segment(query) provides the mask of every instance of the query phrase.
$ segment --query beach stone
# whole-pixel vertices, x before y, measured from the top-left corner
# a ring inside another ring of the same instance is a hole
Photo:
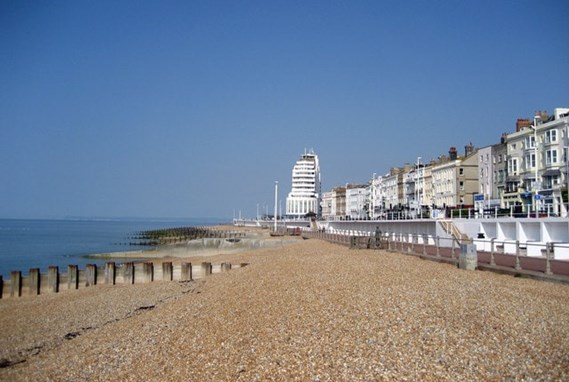
[[[263,380],[334,381],[421,380],[430,381],[485,380],[569,380],[569,286],[485,272],[464,272],[452,265],[379,250],[350,251],[347,247],[310,239],[283,248],[263,249],[235,254],[191,258],[193,263],[211,262],[249,265],[190,282],[171,282],[104,285],[64,293],[0,300],[0,359],[5,367],[0,368],[0,381],[44,380],[157,381],[244,381]]]

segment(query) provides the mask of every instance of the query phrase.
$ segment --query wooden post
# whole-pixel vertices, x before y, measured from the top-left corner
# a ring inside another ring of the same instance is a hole
[[[3,295],[3,290],[4,282],[3,277],[4,276],[0,275],[0,299],[2,299]]]
[[[231,264],[232,263],[227,263],[223,262],[225,263],[221,263],[221,272],[226,272],[230,271],[232,267]]]
[[[212,274],[212,264],[209,262],[202,262],[201,265],[202,271],[204,275],[204,277],[208,276]]]
[[[105,284],[115,285],[116,279],[116,267],[115,262],[107,262],[105,266]]]
[[[135,282],[135,272],[134,263],[132,262],[128,262],[123,264],[123,283],[128,284],[134,284]]]
[[[59,292],[59,270],[57,266],[49,266],[48,269],[48,289],[50,292],[57,293]]]
[[[440,257],[440,237],[438,236],[436,236],[436,256],[439,257]]]
[[[21,271],[12,271],[11,274],[11,288],[10,295],[11,297],[15,297],[15,296],[19,297],[21,296],[22,288],[22,282]]]
[[[28,280],[29,286],[29,294],[32,295],[39,295],[40,293],[40,279],[41,277],[39,268],[31,268],[29,271],[29,276]]]
[[[68,265],[68,270],[67,275],[68,273],[68,279],[67,281],[68,285],[68,289],[78,289],[79,287],[79,270],[77,265]]]
[[[154,267],[152,262],[146,262],[144,263],[143,264],[143,271],[146,283],[147,282],[153,282],[154,280]]]
[[[188,262],[182,262],[181,267],[181,281],[191,281],[193,280],[192,273],[192,264]]]
[[[97,281],[97,268],[95,264],[88,264],[87,263],[85,272],[86,278],[86,282],[85,286],[92,286],[96,285]]]
[[[551,268],[551,264],[550,262],[552,253],[554,253],[554,243],[552,243],[548,242],[547,244],[546,242],[546,265],[545,274],[550,275],[552,274]]]
[[[490,264],[491,266],[495,266],[496,265],[495,260],[494,253],[495,249],[495,245],[494,244],[495,238],[491,238],[490,244],[491,244],[490,260]]]
[[[173,279],[173,269],[172,262],[163,262],[162,265],[162,280],[165,281],[172,281]]]
[[[521,270],[521,266],[519,258],[520,253],[519,240],[516,240],[515,245],[515,269],[517,270]]]

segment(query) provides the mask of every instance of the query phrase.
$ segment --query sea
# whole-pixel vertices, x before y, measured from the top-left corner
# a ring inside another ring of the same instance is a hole
[[[0,274],[5,280],[9,279],[11,271],[21,271],[23,275],[27,275],[30,268],[40,268],[40,272],[47,272],[48,266],[58,266],[61,272],[65,272],[68,265],[78,265],[80,269],[84,269],[87,264],[103,265],[108,259],[97,260],[85,256],[93,254],[140,250],[148,247],[128,244],[138,241],[132,238],[141,231],[165,228],[206,226],[227,223],[228,219],[205,218],[191,219],[81,219],[58,219],[54,220],[40,219],[0,219]]]

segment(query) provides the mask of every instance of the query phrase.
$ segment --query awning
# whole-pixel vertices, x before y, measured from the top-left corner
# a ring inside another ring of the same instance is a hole
[[[550,177],[556,176],[560,176],[561,174],[560,170],[558,169],[553,169],[549,170],[546,170],[543,174],[543,176]]]

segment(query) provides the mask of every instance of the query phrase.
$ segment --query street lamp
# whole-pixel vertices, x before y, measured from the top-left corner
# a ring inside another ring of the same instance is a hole
[[[278,210],[277,212],[278,203],[277,205],[278,193],[278,181],[275,181],[275,194],[274,213],[274,232],[277,232],[277,216]]]

